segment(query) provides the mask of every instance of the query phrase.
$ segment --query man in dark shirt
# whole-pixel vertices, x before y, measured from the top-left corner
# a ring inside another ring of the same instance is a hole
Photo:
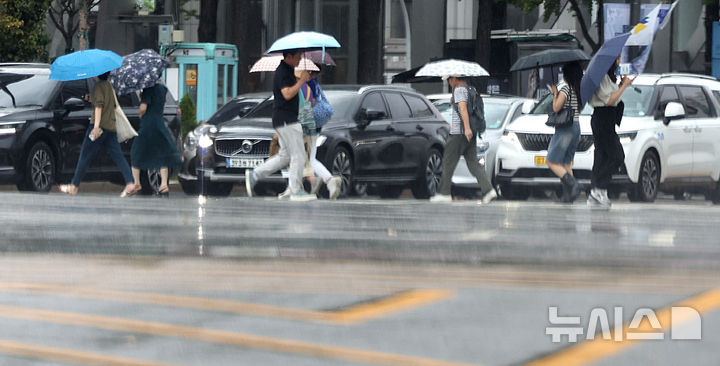
[[[299,102],[298,93],[302,85],[311,79],[308,71],[303,71],[298,79],[293,73],[302,58],[303,50],[289,50],[283,52],[283,60],[275,71],[273,89],[274,102],[273,109],[272,123],[278,135],[280,148],[278,153],[253,170],[247,169],[245,178],[247,193],[251,198],[254,194],[253,190],[256,182],[283,168],[289,164],[289,176],[288,181],[290,192],[290,200],[299,201],[306,201],[316,199],[316,197],[305,192],[302,185],[302,173],[307,158],[303,142],[303,132],[298,120],[298,110]]]

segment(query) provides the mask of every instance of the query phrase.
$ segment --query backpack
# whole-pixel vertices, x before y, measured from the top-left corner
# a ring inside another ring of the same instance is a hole
[[[482,98],[474,87],[470,86],[466,86],[468,93],[467,107],[469,116],[469,122],[470,128],[474,136],[478,136],[486,130],[486,124],[484,116],[484,104]],[[460,113],[457,104],[453,101],[452,105],[459,117]],[[464,134],[464,122],[461,126]]]

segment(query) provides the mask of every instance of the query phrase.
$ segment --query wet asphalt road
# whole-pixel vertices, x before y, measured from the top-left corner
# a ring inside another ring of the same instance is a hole
[[[717,365],[720,359],[720,244],[720,208],[701,201],[677,202],[665,200],[654,204],[616,203],[610,211],[593,211],[580,204],[565,206],[546,201],[520,202],[499,201],[483,207],[472,200],[439,205],[417,200],[347,200],[298,203],[239,196],[205,200],[174,193],[170,199],[138,197],[123,199],[98,191],[74,197],[53,193],[44,195],[0,192],[2,228],[0,267],[0,365],[327,365],[350,364],[425,365],[469,364],[482,365]],[[581,316],[581,328],[587,331],[591,309],[604,308],[613,327],[615,307],[623,307],[622,323],[629,324],[638,308],[656,310],[666,340],[637,342],[590,341],[553,343],[546,331],[550,306],[558,306],[560,316]],[[702,318],[702,340],[671,340],[675,324],[663,316],[671,306],[681,304],[696,309]]]

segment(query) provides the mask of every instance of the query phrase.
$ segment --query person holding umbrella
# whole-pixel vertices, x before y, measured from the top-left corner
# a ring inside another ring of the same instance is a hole
[[[568,126],[557,126],[548,147],[547,164],[551,171],[559,177],[563,185],[563,194],[560,201],[571,203],[576,199],[580,192],[580,187],[573,175],[571,164],[574,158],[581,134],[579,122],[580,106],[580,87],[583,71],[578,61],[574,61],[565,64],[562,69],[565,83],[558,92],[557,85],[552,85],[553,101],[553,111],[558,112],[565,108],[571,108],[574,112],[573,122]]]
[[[164,115],[164,106],[168,89],[162,84],[158,83],[163,71],[169,64],[165,59],[154,51],[149,49],[145,49],[126,56],[121,67],[112,72],[111,81],[120,95],[142,90],[142,96],[139,112],[141,119],[140,129],[131,147],[132,174],[136,183],[131,194],[140,191],[140,170],[160,169],[161,182],[157,194],[165,197],[169,196],[168,176],[170,167],[181,165],[181,157],[165,124]]]
[[[592,58],[581,81],[581,89],[582,105],[588,102],[594,109],[591,119],[591,124],[594,141],[594,159],[591,178],[591,190],[588,196],[587,205],[593,207],[610,208],[611,204],[607,194],[607,189],[610,184],[612,176],[624,162],[624,152],[615,129],[615,125],[620,125],[624,107],[620,99],[624,91],[631,85],[634,80],[626,76],[622,76],[618,87],[616,71],[620,62],[620,55],[624,46],[631,34],[627,33],[606,41]]]
[[[120,170],[127,186],[122,190],[121,197],[126,197],[135,193],[135,181],[131,172],[130,167],[121,150],[115,130],[115,115],[116,97],[112,86],[108,80],[111,70],[118,68],[122,65],[122,58],[114,52],[94,49],[77,52],[59,57],[51,66],[51,79],[66,81],[95,77],[97,81],[91,93],[91,101],[94,107],[86,137],[83,141],[79,158],[71,184],[63,184],[58,187],[61,192],[72,195],[76,195],[80,184],[93,157],[101,147],[106,150]]]
[[[612,205],[607,194],[607,189],[614,173],[623,165],[625,156],[623,148],[615,129],[615,124],[619,125],[621,120],[623,107],[620,99],[624,91],[631,85],[634,80],[626,76],[622,76],[618,87],[616,71],[620,62],[620,56],[609,68],[601,83],[590,99],[589,103],[594,109],[591,119],[591,125],[593,134],[595,151],[591,180],[591,190],[586,203],[590,206],[599,206],[608,208]]]

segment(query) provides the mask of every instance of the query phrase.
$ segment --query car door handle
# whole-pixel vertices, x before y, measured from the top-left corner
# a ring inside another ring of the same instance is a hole
[[[684,127],[683,130],[685,133],[689,133],[692,132],[692,128],[690,127]]]
[[[386,127],[386,131],[395,131],[395,129],[393,125],[389,125]]]
[[[417,126],[416,124],[416,128],[418,131],[422,131],[424,130],[424,126],[423,128],[422,126],[418,124]]]
[[[698,133],[702,132],[702,128],[701,127],[697,127],[697,125],[694,129],[694,131]]]

